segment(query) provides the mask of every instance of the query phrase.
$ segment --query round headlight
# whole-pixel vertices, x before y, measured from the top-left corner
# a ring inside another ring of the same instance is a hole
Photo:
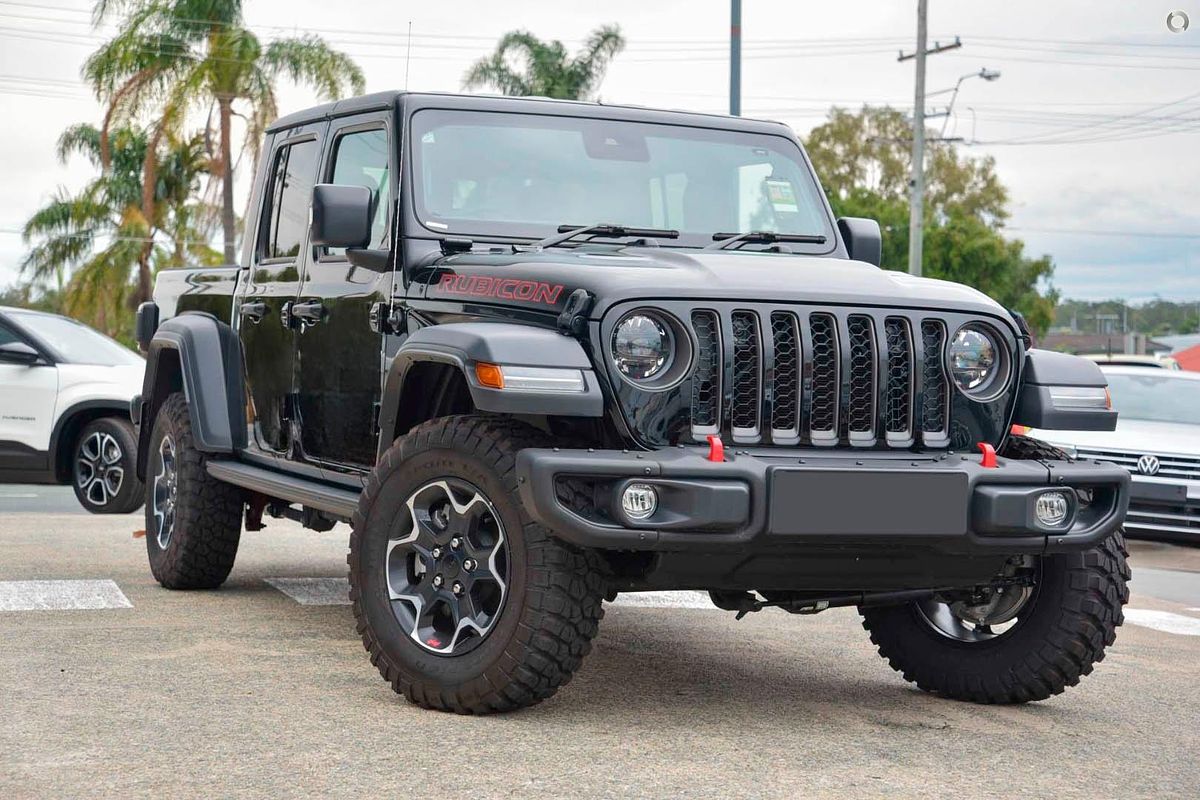
[[[634,312],[619,322],[613,334],[612,353],[615,365],[622,375],[634,381],[648,381],[661,374],[668,366],[672,356],[673,344],[669,327],[662,321],[646,313]]]
[[[1002,390],[1007,380],[1007,359],[1003,344],[995,333],[981,325],[965,325],[953,335],[947,347],[947,358],[950,374],[957,387],[965,394],[975,400],[984,401],[992,399]]]

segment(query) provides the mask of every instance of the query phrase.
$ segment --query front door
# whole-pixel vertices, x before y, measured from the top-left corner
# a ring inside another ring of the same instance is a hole
[[[321,154],[322,123],[275,135],[266,177],[260,198],[262,204],[246,289],[235,309],[243,349],[245,376],[249,396],[247,407],[251,446],[269,454],[286,454],[291,446],[290,421],[293,416],[292,402],[295,332],[289,312],[300,287],[300,274],[307,249],[309,209]]]
[[[45,363],[31,365],[0,362],[0,479],[5,470],[41,471],[48,467],[48,455],[58,386],[58,372],[55,366]],[[0,321],[0,344],[17,342],[32,344],[14,330]]]
[[[296,303],[309,315],[297,330],[297,405],[302,457],[329,467],[369,468],[375,462],[377,405],[381,392],[382,350],[383,338],[377,321],[387,315],[377,312],[372,324],[372,307],[389,302],[391,296],[390,219],[393,203],[397,152],[390,142],[388,114],[376,113],[338,119],[331,123],[321,182],[365,186],[373,192],[374,208],[369,258],[348,259],[344,248],[312,247]]]

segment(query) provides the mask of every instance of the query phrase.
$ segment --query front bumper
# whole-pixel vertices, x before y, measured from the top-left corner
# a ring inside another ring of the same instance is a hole
[[[1108,463],[998,459],[996,468],[983,468],[980,456],[867,453],[832,454],[827,451],[737,451],[722,462],[707,461],[705,448],[681,448],[649,452],[537,449],[521,451],[516,462],[524,506],[541,523],[577,546],[607,549],[661,551],[695,551],[825,548],[874,551],[881,547],[912,547],[966,555],[1057,552],[1088,548],[1120,528],[1128,505],[1130,477],[1126,470]],[[646,521],[631,520],[620,507],[621,490],[631,482],[651,484],[659,495],[658,510]],[[1073,513],[1061,527],[1041,526],[1033,512],[1037,496],[1051,489],[1067,489]]]

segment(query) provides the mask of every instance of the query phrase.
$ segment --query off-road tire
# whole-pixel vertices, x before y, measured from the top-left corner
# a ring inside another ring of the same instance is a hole
[[[240,489],[211,477],[205,469],[206,456],[196,449],[186,400],[180,392],[168,397],[160,407],[153,423],[146,475],[146,542],[151,571],[161,585],[170,589],[215,589],[226,580],[235,562],[242,525],[243,496]],[[169,435],[173,443],[177,476],[175,522],[165,549],[159,545],[154,508],[155,478],[162,439]]]
[[[589,651],[603,614],[602,601],[605,591],[603,564],[595,553],[574,548],[531,519],[519,499],[514,457],[522,448],[552,446],[546,435],[527,425],[499,417],[452,416],[423,423],[395,441],[372,473],[354,515],[348,560],[351,598],[358,631],[372,662],[395,691],[420,707],[460,713],[504,712],[532,705],[548,698],[569,681]],[[508,545],[509,578],[507,599],[492,629],[479,645],[460,655],[441,655],[425,651],[403,631],[391,610],[381,564],[394,523],[408,497],[422,485],[442,477],[470,481],[488,497],[503,524]]]
[[[144,501],[145,491],[144,484],[138,478],[136,472],[137,442],[132,423],[119,417],[111,416],[94,419],[83,427],[72,446],[71,457],[70,481],[78,501],[85,510],[95,514],[127,514],[136,511]],[[81,456],[81,447],[98,433],[108,435],[115,441],[120,449],[120,457],[117,463],[122,471],[121,480],[118,492],[103,504],[98,504],[89,497],[79,483],[76,472],[76,464]]]
[[[990,641],[960,642],[939,633],[924,619],[917,604],[862,609],[863,625],[881,655],[907,680],[924,690],[954,699],[974,702],[1008,704],[1044,700],[1074,686],[1104,658],[1106,648],[1115,642],[1116,628],[1124,622],[1122,607],[1128,602],[1130,573],[1124,536],[1119,531],[1089,550],[1042,556],[1039,582],[1029,602],[1033,608],[1010,630]],[[1028,437],[1011,437],[1001,455],[1016,459],[1064,459],[1066,455],[1050,445]]]
[[[1035,438],[1021,435],[1012,435],[1007,440],[998,454],[1002,457],[1019,460],[1073,460],[1067,453],[1054,446]]]

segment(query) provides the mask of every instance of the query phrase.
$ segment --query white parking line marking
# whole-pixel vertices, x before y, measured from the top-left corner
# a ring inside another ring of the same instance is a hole
[[[60,580],[0,581],[0,611],[61,610],[89,610],[133,607],[115,582],[105,579],[101,580]]]
[[[39,495],[35,493],[0,493],[0,500],[15,499],[35,499],[39,497]]]
[[[651,592],[633,592],[620,594],[612,605],[620,607],[677,608],[716,610],[707,592],[695,591],[653,591]]]
[[[1171,612],[1156,610],[1126,608],[1124,612],[1126,621],[1136,625],[1172,634],[1191,636],[1200,636],[1200,619]]]
[[[277,577],[275,578],[266,578],[265,582],[302,605],[322,606],[343,605],[350,605],[348,580],[344,577],[310,578],[293,578]]]

